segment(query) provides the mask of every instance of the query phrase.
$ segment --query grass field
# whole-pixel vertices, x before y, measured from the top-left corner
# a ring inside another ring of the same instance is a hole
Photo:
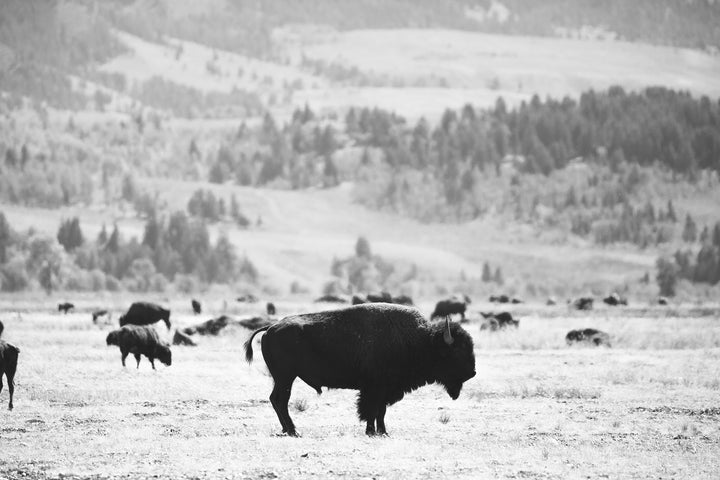
[[[355,415],[354,391],[324,391],[321,396],[297,380],[291,400],[291,412],[302,438],[279,437],[280,427],[268,399],[271,384],[260,355],[251,367],[243,361],[242,346],[250,331],[230,327],[214,338],[200,337],[198,347],[173,347],[173,365],[152,371],[144,358],[139,369],[121,367],[117,347],[105,347],[105,336],[112,326],[92,326],[89,313],[90,300],[78,303],[79,311],[66,316],[56,313],[48,301],[0,297],[0,318],[5,325],[5,339],[21,347],[14,411],[6,411],[7,390],[0,395],[0,478],[533,478],[716,478],[720,472],[720,326],[717,308],[634,309],[569,312],[564,305],[552,308],[523,305],[515,311],[521,319],[519,330],[494,333],[480,332],[476,314],[488,305],[475,305],[466,327],[476,341],[477,376],[468,382],[455,403],[438,386],[423,387],[387,410],[388,438],[368,438]],[[566,348],[563,339],[568,329],[595,326],[611,333],[613,349]],[[174,323],[181,326],[196,322],[181,299],[171,299]],[[277,302],[281,314],[320,308],[306,303]],[[241,316],[261,307],[233,307],[231,313]],[[125,300],[116,298],[111,304],[118,309]]]

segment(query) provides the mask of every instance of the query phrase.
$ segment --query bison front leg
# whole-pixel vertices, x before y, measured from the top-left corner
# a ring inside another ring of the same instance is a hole
[[[136,360],[137,364],[136,368],[139,369],[139,364],[141,359],[141,355],[138,353],[134,353],[134,356]]]
[[[126,359],[129,354],[129,351],[127,350],[121,349],[121,358],[122,366],[125,367],[126,365]]]
[[[386,426],[385,428],[384,418],[386,411],[386,404],[383,402],[381,402],[378,409],[378,413],[376,422],[377,424],[377,434],[385,436],[387,435]]]
[[[375,426],[376,419],[377,419],[380,412],[379,403],[379,398],[380,396],[376,390],[371,388],[361,389],[359,395],[357,403],[358,414],[361,421],[367,421],[366,431],[365,433],[369,436],[373,436],[377,433],[384,433],[382,432],[377,432]],[[382,425],[384,431],[384,423]]]
[[[13,411],[14,405],[13,407],[14,386],[15,388],[14,381],[14,373],[6,375],[8,379],[9,401],[8,409]]]

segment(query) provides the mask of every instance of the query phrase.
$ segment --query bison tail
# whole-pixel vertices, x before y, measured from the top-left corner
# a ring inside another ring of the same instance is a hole
[[[269,325],[258,329],[254,331],[248,340],[247,340],[244,345],[246,362],[251,363],[253,359],[252,341],[256,334],[266,330],[271,326]]]

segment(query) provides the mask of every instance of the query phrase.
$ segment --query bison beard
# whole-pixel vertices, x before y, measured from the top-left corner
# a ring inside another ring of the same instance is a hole
[[[292,437],[298,434],[287,410],[293,382],[298,377],[319,393],[322,387],[352,389],[359,390],[357,406],[359,418],[367,423],[366,434],[387,434],[384,419],[386,408],[402,399],[404,395],[426,384],[441,383],[453,400],[458,398],[464,382],[475,375],[475,363],[472,339],[462,327],[447,320],[429,324],[416,309],[390,304],[363,304],[343,309],[288,317],[275,324],[256,330],[245,344],[247,362],[253,359],[252,340],[257,333],[267,330],[260,343],[265,361],[274,381],[274,386],[270,399],[284,432]]]

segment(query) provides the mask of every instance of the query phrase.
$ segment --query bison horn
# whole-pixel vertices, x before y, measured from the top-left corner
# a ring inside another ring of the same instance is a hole
[[[447,345],[452,345],[454,341],[454,340],[451,333],[450,326],[449,317],[446,317],[446,327],[444,332],[443,337],[444,340]]]

